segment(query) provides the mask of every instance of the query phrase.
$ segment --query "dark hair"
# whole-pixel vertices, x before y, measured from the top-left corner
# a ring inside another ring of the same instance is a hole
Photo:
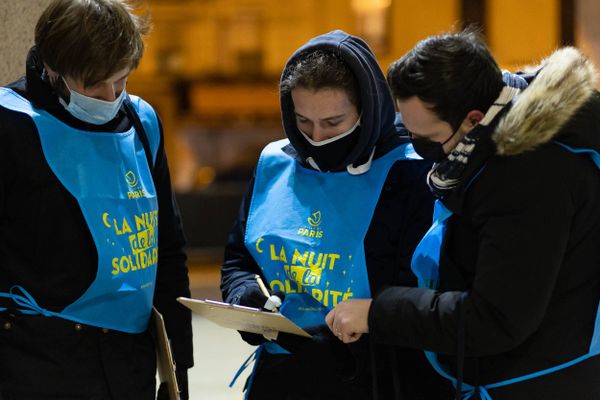
[[[85,86],[91,86],[104,80],[125,68],[136,68],[143,54],[144,49],[143,36],[148,33],[150,26],[148,14],[141,16],[134,15],[130,3],[126,0],[54,0],[45,10],[38,21],[35,30],[35,43],[42,60],[53,70],[61,75],[81,80]]]
[[[351,103],[360,110],[360,93],[358,81],[349,66],[343,61],[341,57],[332,51],[319,50],[302,54],[292,61],[287,67],[280,84],[280,90],[282,94],[288,94],[295,88],[300,87],[315,90],[326,88],[336,88],[343,89],[347,94]]]
[[[486,112],[503,88],[502,73],[478,31],[469,28],[461,32],[432,36],[421,41],[410,51],[390,66],[387,76],[388,83],[395,99],[405,100],[416,95],[421,101],[431,105],[433,110],[441,120],[448,122],[454,129],[458,128],[468,112],[475,109]]]

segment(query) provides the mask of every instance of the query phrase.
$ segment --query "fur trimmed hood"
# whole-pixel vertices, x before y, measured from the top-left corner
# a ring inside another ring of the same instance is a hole
[[[597,93],[595,88],[597,76],[594,66],[579,50],[571,47],[566,47],[555,52],[538,66],[539,72],[535,78],[525,90],[513,100],[511,107],[499,121],[492,136],[497,148],[497,153],[501,155],[516,155],[534,149],[538,146],[548,142],[557,137],[583,106]],[[600,131],[596,134],[600,138]]]

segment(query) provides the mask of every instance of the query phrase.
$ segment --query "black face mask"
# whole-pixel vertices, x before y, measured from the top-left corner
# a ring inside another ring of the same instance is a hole
[[[321,171],[326,172],[324,171],[340,170],[346,167],[346,166],[342,164],[357,142],[360,135],[360,126],[358,122],[352,131],[344,136],[341,134],[342,137],[329,143],[317,146],[308,142],[306,134],[299,130],[304,137],[307,143],[307,156],[312,158],[318,166]]]
[[[447,143],[453,138],[458,131],[457,129],[447,140],[442,143],[430,140],[426,138],[419,137],[415,137],[412,133],[409,133],[410,139],[414,149],[417,154],[425,160],[426,160],[438,163],[448,156],[447,155],[444,150],[443,146]]]

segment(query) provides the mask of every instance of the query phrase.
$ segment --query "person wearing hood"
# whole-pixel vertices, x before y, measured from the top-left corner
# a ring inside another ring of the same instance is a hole
[[[596,90],[596,71],[588,59],[574,48],[560,49],[543,61],[533,72],[520,74],[502,73],[479,34],[470,30],[426,38],[390,67],[387,78],[416,152],[435,163],[428,175],[428,184],[437,198],[433,224],[415,251],[411,266],[419,279],[419,288],[388,287],[371,300],[351,300],[341,303],[327,318],[331,328],[354,340],[367,332],[377,342],[423,349],[434,368],[456,386],[455,398],[494,400],[581,400],[600,399],[600,246],[600,95]]]
[[[364,41],[339,30],[314,38],[296,51],[285,65],[280,82],[281,115],[287,138],[270,144],[264,149],[226,246],[221,285],[223,299],[229,303],[272,309],[254,276],[259,275],[283,303],[279,310],[312,335],[312,339],[281,333],[272,342],[259,335],[241,332],[242,338],[252,345],[259,345],[253,371],[247,383],[246,399],[447,399],[452,387],[435,375],[422,355],[414,350],[379,346],[365,339],[349,347],[336,339],[325,324],[325,314],[344,298],[368,298],[389,284],[416,285],[416,277],[410,272],[409,261],[415,246],[429,224],[434,201],[423,180],[431,164],[415,155],[408,139],[397,132],[394,123],[395,113],[389,89],[373,54]]]
[[[182,399],[187,399],[187,371],[193,364],[191,313],[175,299],[190,294],[181,218],[172,193],[161,125],[151,105],[125,91],[129,73],[137,67],[144,50],[143,36],[149,28],[149,18],[136,16],[127,0],[55,0],[49,3],[35,27],[35,45],[27,56],[25,77],[0,89],[0,259],[0,398],[25,400],[40,399],[130,399],[151,400],[156,398],[156,353],[149,325],[153,304],[163,315],[172,345]],[[168,398],[165,384],[160,386],[160,399]]]

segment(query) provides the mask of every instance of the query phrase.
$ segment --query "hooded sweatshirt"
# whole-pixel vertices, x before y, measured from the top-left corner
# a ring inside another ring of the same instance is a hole
[[[378,158],[403,142],[394,127],[395,113],[390,91],[384,76],[373,54],[366,43],[362,39],[348,34],[340,30],[337,30],[314,38],[301,47],[290,57],[282,73],[281,81],[287,76],[289,70],[299,58],[306,54],[319,50],[330,51],[341,57],[355,75],[359,85],[361,112],[360,135],[354,146],[347,155],[342,164],[332,169],[341,171],[348,165],[358,166],[369,162],[371,154],[375,148],[374,158]],[[280,100],[283,128],[299,160],[306,164],[309,156],[307,149],[309,145],[297,128],[291,93],[280,93]],[[289,153],[291,149],[285,149]]]

